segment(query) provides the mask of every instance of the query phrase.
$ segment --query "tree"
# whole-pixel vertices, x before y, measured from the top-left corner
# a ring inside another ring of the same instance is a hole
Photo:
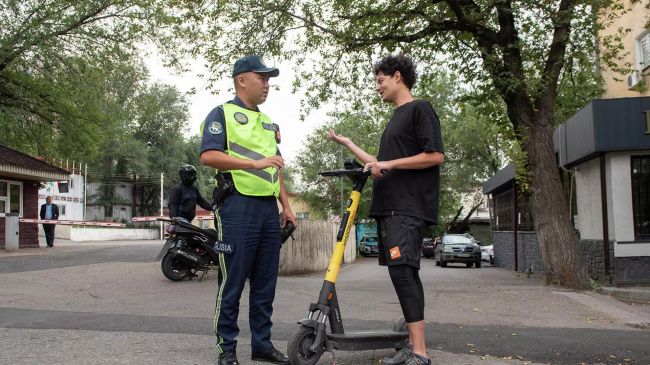
[[[96,152],[90,147],[98,143],[82,143],[93,140],[109,127],[112,115],[103,102],[104,98],[111,98],[113,94],[101,94],[103,90],[94,83],[104,84],[103,79],[120,70],[133,69],[140,56],[142,42],[148,42],[158,46],[169,55],[168,62],[174,64],[173,50],[181,50],[185,33],[179,19],[185,12],[173,6],[174,1],[138,0],[132,1],[110,0],[76,1],[48,0],[0,0],[0,98],[0,122],[7,126],[6,139],[19,136],[28,136],[20,142],[23,149],[38,154],[44,154],[61,146],[63,152],[86,157]],[[64,135],[70,140],[78,141],[77,149],[71,148],[70,142],[57,146],[55,142],[57,135]],[[132,75],[128,71],[124,78],[128,78]]]
[[[515,138],[521,145],[530,179],[530,191],[535,225],[549,281],[579,289],[588,288],[588,274],[579,254],[554,154],[552,137],[559,106],[577,106],[559,103],[566,94],[562,90],[575,68],[586,70],[595,63],[597,30],[606,24],[595,21],[599,8],[606,7],[622,10],[621,5],[609,0],[543,0],[534,2],[509,0],[446,0],[405,2],[396,0],[382,2],[317,0],[313,1],[258,1],[220,2],[208,12],[210,38],[223,40],[206,52],[216,72],[223,71],[238,56],[253,52],[295,60],[301,72],[294,86],[305,89],[308,107],[335,97],[344,104],[354,105],[356,98],[341,97],[340,90],[362,97],[367,95],[369,60],[383,53],[400,50],[410,54],[419,61],[421,70],[443,62],[460,74],[465,82],[485,100],[501,98]],[[617,56],[617,46],[600,48],[601,60],[610,60]],[[225,28],[226,19],[239,19],[237,24]]]
[[[177,180],[177,170],[185,161],[183,133],[188,116],[186,100],[176,89],[165,85],[148,85],[148,74],[141,62],[145,42],[150,47],[157,47],[165,54],[168,65],[179,66],[177,57],[191,34],[185,31],[195,25],[191,22],[184,23],[179,20],[188,14],[172,0],[97,0],[72,2],[59,0],[0,0],[0,142],[31,154],[88,162],[90,169],[90,178],[102,183],[95,201],[104,206],[109,217],[114,204],[127,204],[115,192],[115,183],[127,181],[135,182],[134,197],[141,214],[151,214],[158,211],[160,197],[158,184],[160,171],[166,173],[168,186]]]

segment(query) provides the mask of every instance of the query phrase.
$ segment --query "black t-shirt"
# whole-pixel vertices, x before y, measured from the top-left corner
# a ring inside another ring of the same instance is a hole
[[[395,169],[386,172],[384,176],[373,180],[373,191],[372,202],[369,216],[375,218],[390,215],[406,215],[421,218],[429,224],[436,224],[438,215],[440,180],[440,166],[434,166],[426,169],[413,169],[409,170]],[[395,109],[381,137],[377,161],[385,161],[409,157],[425,152],[439,152],[444,153],[442,142],[439,119],[429,102],[422,100],[414,100]]]

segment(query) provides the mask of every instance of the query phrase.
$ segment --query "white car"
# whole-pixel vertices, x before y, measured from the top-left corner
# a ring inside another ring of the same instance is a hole
[[[492,265],[494,265],[494,254],[493,245],[485,245],[487,246],[482,246],[480,247],[481,253],[481,257],[482,261],[484,261],[488,262]]]

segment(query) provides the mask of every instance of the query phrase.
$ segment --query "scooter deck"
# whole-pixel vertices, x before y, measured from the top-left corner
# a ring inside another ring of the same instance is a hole
[[[382,331],[350,331],[343,334],[331,333],[326,334],[328,342],[335,350],[350,351],[357,351],[388,348],[393,348],[397,349],[405,347],[408,343],[408,332],[398,332],[390,330]]]

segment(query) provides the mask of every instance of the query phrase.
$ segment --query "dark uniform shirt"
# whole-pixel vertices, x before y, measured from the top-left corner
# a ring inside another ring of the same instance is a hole
[[[369,216],[375,218],[390,215],[404,215],[416,217],[424,220],[429,224],[436,224],[438,215],[440,176],[440,166],[434,166],[424,169],[394,169],[389,171],[383,176],[373,180],[372,202]],[[392,116],[381,137],[377,161],[385,161],[409,157],[425,152],[439,152],[444,153],[442,142],[439,119],[429,102],[422,100],[414,100],[395,109]]]
[[[194,219],[196,212],[196,206],[197,204],[206,210],[211,211],[212,207],[210,203],[202,197],[197,188],[194,186],[189,187],[183,183],[179,183],[171,188],[168,201],[169,217],[182,217],[190,221]]]

